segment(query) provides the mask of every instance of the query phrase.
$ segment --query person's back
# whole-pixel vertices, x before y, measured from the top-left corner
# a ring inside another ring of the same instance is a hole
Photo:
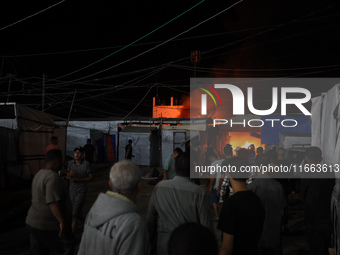
[[[268,175],[263,175],[256,178],[252,183],[248,185],[249,190],[253,191],[260,198],[265,209],[265,219],[263,228],[263,232],[260,240],[258,246],[264,248],[273,248],[280,254],[281,246],[280,248],[281,236],[281,222],[284,209],[286,205],[286,201],[284,195],[283,189],[281,184],[275,180],[271,179]]]
[[[262,235],[258,245],[265,255],[265,251],[270,251],[270,254],[281,254],[281,225],[283,212],[285,207],[287,203],[284,194],[283,188],[281,184],[277,181],[273,179],[267,174],[261,174],[256,177],[252,183],[248,185],[248,189],[254,192],[260,198],[265,209],[265,218]],[[266,155],[262,155],[256,159],[256,165],[270,165],[270,159]]]
[[[188,176],[180,176],[177,162],[187,156],[184,153],[176,159],[176,175],[174,179],[158,183],[153,191],[149,204],[147,216],[147,222],[151,241],[155,241],[157,234],[157,253],[163,255],[167,254],[167,244],[173,230],[180,225],[187,222],[195,222],[199,223],[213,231],[213,226],[209,206],[209,200],[206,191],[201,187],[191,182],[189,178],[190,168],[190,162],[188,157]]]
[[[261,236],[265,213],[261,200],[255,193],[247,189],[246,182],[248,175],[247,173],[240,172],[241,167],[248,165],[248,161],[240,157],[236,157],[229,160],[230,165],[239,171],[234,173],[233,172],[227,173],[234,191],[234,195],[229,197],[224,201],[217,228],[223,232],[223,239],[219,255],[220,254],[246,255],[257,254],[257,244]]]
[[[45,149],[45,157],[46,155],[48,152],[48,151],[53,150],[57,150],[59,149],[58,144],[58,137],[54,136],[51,137],[51,142]]]
[[[80,248],[78,254],[94,254],[98,255],[103,254],[114,254],[118,255],[123,254],[145,254],[146,252],[142,250],[136,251],[135,246],[140,247],[140,244],[146,243],[145,246],[147,246],[148,239],[146,233],[146,227],[144,222],[140,215],[137,213],[135,205],[122,196],[116,193],[108,191],[108,192],[100,194],[90,210],[85,221],[84,231]]]
[[[333,190],[335,183],[335,179],[318,179],[304,179],[302,182],[302,191],[305,195],[305,218],[306,222],[315,224],[319,221],[330,219],[331,215],[330,208],[331,199]]]
[[[51,251],[54,254],[73,254],[74,248],[74,237],[71,231],[71,215],[69,209],[69,201],[67,191],[63,189],[63,184],[57,173],[61,168],[63,159],[61,150],[50,150],[46,155],[45,164],[44,168],[37,172],[33,179],[32,186],[32,203],[30,208],[28,211],[26,219],[27,228],[30,234],[31,254],[49,254]]]
[[[145,223],[141,216],[137,213],[136,207],[133,202],[140,189],[140,171],[136,165],[130,161],[126,160],[117,163],[111,168],[110,175],[110,186],[112,190],[100,194],[87,215],[84,226],[84,230],[78,254],[94,254],[98,255],[103,254],[130,255],[139,254],[149,254],[149,241]]]
[[[129,139],[128,143],[125,147],[125,159],[130,159],[131,161],[132,157],[132,148],[133,150],[132,145],[132,141],[133,140]]]
[[[234,245],[233,254],[248,255],[253,254],[257,254],[256,248],[261,236],[265,214],[265,212],[260,199],[253,191],[240,191],[229,197],[224,202],[220,215],[220,217],[217,228],[227,233],[234,235]]]
[[[88,138],[86,146],[85,144],[83,148],[84,149],[85,157],[86,161],[88,161],[91,165],[94,159],[95,153],[96,151],[94,145],[91,144],[91,139],[89,139]]]
[[[207,228],[198,223],[189,222],[181,225],[174,230],[171,235],[170,239],[168,243],[168,249],[169,255],[218,255],[218,248],[216,238],[214,233],[213,233]]]
[[[328,248],[330,247],[332,230],[331,211],[331,200],[333,189],[335,182],[333,173],[328,172],[328,173],[312,173],[313,177],[317,174],[322,178],[315,178],[309,179],[303,178],[301,182],[300,197],[305,203],[305,233],[309,250],[309,254],[321,255],[328,254]],[[320,148],[313,146],[308,148],[305,155],[305,159],[308,166],[317,169],[317,165],[322,162],[322,152]],[[326,177],[323,180],[322,177]]]

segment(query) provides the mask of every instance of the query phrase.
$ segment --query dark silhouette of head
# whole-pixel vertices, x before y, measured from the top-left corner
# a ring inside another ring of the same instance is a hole
[[[218,255],[218,248],[215,236],[209,229],[197,223],[184,223],[175,229],[172,233],[169,240],[168,245],[168,254],[171,255]]]
[[[180,153],[175,159],[175,167],[176,175],[188,177],[190,176],[190,153],[188,152],[183,152],[185,153]]]
[[[305,155],[307,163],[312,164],[317,164],[321,162],[322,160],[322,152],[320,148],[315,146],[309,147],[306,151]]]

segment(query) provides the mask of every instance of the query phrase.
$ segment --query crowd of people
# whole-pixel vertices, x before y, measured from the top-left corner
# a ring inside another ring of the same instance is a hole
[[[287,221],[287,207],[289,194],[295,195],[296,190],[289,187],[290,180],[278,179],[266,173],[258,172],[256,176],[239,170],[244,166],[277,165],[290,163],[285,160],[285,151],[281,148],[264,151],[262,147],[256,148],[251,145],[248,149],[238,147],[234,149],[228,143],[224,148],[224,156],[218,155],[212,146],[208,146],[201,160],[212,166],[230,166],[237,170],[210,174],[203,184],[190,177],[193,163],[201,159],[193,159],[188,145],[184,153],[179,147],[165,161],[163,168],[164,180],[159,182],[154,188],[149,203],[145,221],[138,212],[134,202],[141,189],[141,169],[131,161],[132,148],[130,140],[126,150],[125,159],[116,163],[111,167],[109,175],[109,191],[99,194],[84,221],[80,217],[87,189],[87,183],[93,179],[91,164],[84,158],[84,148],[79,146],[74,149],[74,159],[68,162],[67,168],[63,170],[63,160],[61,151],[53,146],[46,151],[46,165],[34,177],[32,185],[32,203],[25,221],[30,235],[31,250],[33,254],[73,254],[76,242],[74,235],[76,224],[81,221],[84,225],[84,229],[79,247],[78,254],[156,254],[160,255],[205,254],[235,255],[239,254],[278,255],[282,254],[281,232]],[[334,178],[301,179],[300,196],[305,204],[305,230],[310,254],[328,254],[332,229],[330,206],[331,196],[334,184]],[[317,147],[310,147],[305,153],[305,164],[316,165],[322,161],[322,151]],[[221,247],[217,245],[213,221],[217,221],[217,229],[221,231]]]

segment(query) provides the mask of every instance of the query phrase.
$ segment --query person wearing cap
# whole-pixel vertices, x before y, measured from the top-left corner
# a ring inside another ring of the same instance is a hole
[[[91,168],[90,163],[84,159],[84,151],[81,146],[77,146],[74,150],[74,159],[68,162],[67,173],[67,178],[70,182],[69,189],[70,197],[72,205],[72,229],[74,233],[78,219],[81,215],[81,212],[85,198],[87,190],[87,182],[93,179],[93,176]]]

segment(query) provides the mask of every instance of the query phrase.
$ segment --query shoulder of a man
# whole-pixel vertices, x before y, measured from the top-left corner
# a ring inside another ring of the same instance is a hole
[[[62,197],[62,182],[60,178],[57,174],[56,172],[48,171],[44,172],[43,173],[44,175],[41,181],[44,182],[45,191],[44,191],[46,198],[46,203],[51,203],[57,201],[59,201]],[[44,171],[46,170],[41,170]]]
[[[53,181],[53,182],[55,181],[59,182],[60,180],[60,179],[57,173],[49,170],[40,170],[36,175],[36,177],[40,176],[41,180],[46,181]]]
[[[183,183],[180,181],[179,182],[176,176],[174,179],[163,181],[160,182],[156,185],[154,190],[161,189],[177,189],[177,188],[182,190],[182,192],[185,192],[186,190],[204,196],[206,195],[206,190],[202,187],[190,181],[184,182],[185,188],[186,189],[181,188],[182,185],[179,183]],[[183,178],[185,177],[180,177]]]

